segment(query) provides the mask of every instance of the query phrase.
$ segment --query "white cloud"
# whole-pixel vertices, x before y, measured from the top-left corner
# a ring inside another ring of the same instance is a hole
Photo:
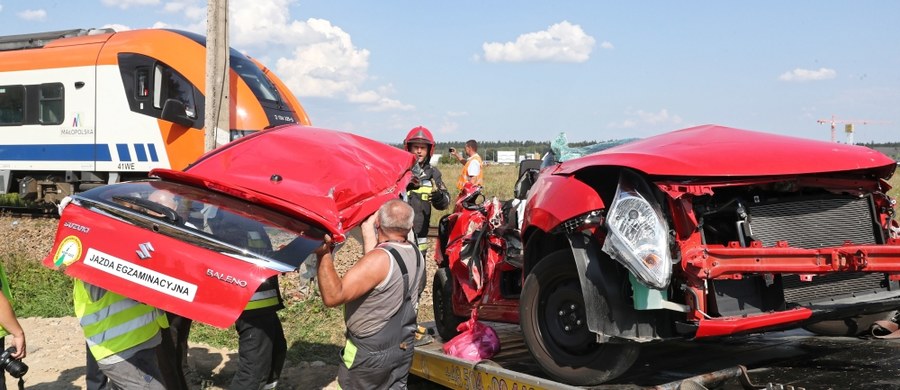
[[[614,49],[614,45],[610,42],[609,41],[605,41],[600,44],[600,48],[609,50]]]
[[[0,4],[0,11],[1,13],[3,9],[3,5],[1,4]]]
[[[127,9],[132,6],[140,6],[155,5],[159,4],[160,0],[102,0],[102,3],[107,6],[113,7],[117,7],[123,9]]]
[[[131,27],[119,24],[107,24],[100,27],[103,28],[111,28],[116,31],[118,32],[131,30]]]
[[[797,68],[795,69],[784,73],[779,76],[779,80],[791,82],[792,81],[811,81],[832,79],[836,77],[836,72],[834,69],[822,68],[815,70]]]
[[[657,112],[649,112],[642,110],[627,110],[625,113],[629,118],[619,122],[611,122],[606,127],[617,129],[632,129],[641,126],[651,126],[666,125],[670,124],[675,125],[683,123],[681,116],[671,114],[665,108]]]
[[[366,87],[374,78],[369,74],[369,51],[355,46],[349,33],[323,19],[293,20],[289,10],[298,0],[229,0],[229,45],[255,58],[273,70],[294,94],[300,97],[322,97],[342,100],[362,105],[365,110],[377,111],[394,110],[411,110],[415,107],[389,97],[396,93],[390,85]],[[206,0],[170,0],[163,5],[162,11],[183,17],[187,24],[156,22],[152,28],[175,28],[206,35]],[[133,3],[151,0],[129,0]]]
[[[547,30],[522,34],[513,42],[500,43],[496,42],[487,42],[482,45],[484,59],[489,62],[535,62],[539,61],[554,62],[584,62],[588,60],[596,40],[585,33],[579,25],[574,25],[566,21],[551,25]]]
[[[25,10],[16,14],[22,19],[28,21],[41,21],[45,20],[47,15],[45,10],[41,9],[35,10]]]

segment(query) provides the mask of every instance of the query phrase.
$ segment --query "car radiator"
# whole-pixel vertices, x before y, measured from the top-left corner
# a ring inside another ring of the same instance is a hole
[[[847,242],[855,244],[879,244],[885,242],[875,218],[873,204],[870,197],[853,198],[849,197],[828,197],[755,204],[748,207],[750,235],[753,239],[761,241],[764,246],[773,246],[779,241],[786,241],[790,246],[810,249],[842,245]],[[785,301],[791,303],[804,304],[886,290],[888,286],[885,274],[853,272],[828,274],[816,276],[810,281],[801,281],[797,274],[781,275]]]

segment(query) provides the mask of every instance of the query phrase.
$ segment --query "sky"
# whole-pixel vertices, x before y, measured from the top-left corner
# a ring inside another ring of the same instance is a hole
[[[267,64],[289,87],[307,111],[314,126],[351,132],[388,143],[399,143],[411,128],[421,125],[431,129],[438,141],[549,141],[564,132],[569,141],[597,141],[648,136],[699,125],[711,124],[828,141],[832,117],[837,121],[838,140],[846,143],[843,122],[855,123],[855,142],[900,142],[900,1],[655,1],[633,2],[591,1],[473,1],[229,0],[229,45]],[[206,34],[206,0],[0,0],[0,35],[82,28],[175,28]]]

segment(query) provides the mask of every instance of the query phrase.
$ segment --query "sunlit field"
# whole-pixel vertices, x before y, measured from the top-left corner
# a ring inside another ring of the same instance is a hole
[[[505,165],[495,164],[485,165],[484,193],[488,198],[495,196],[501,200],[512,199],[514,186],[518,178],[518,166],[511,164]],[[451,194],[451,200],[455,200],[457,193],[455,186],[457,180],[462,170],[462,164],[441,164],[437,166],[441,172]],[[900,196],[900,170],[889,181],[892,188],[888,193],[891,198],[897,200]],[[432,213],[431,226],[436,226],[440,218],[444,215],[448,214],[452,210],[448,210],[442,211],[436,211]],[[899,219],[895,212],[895,219]],[[899,210],[895,204],[895,210]]]

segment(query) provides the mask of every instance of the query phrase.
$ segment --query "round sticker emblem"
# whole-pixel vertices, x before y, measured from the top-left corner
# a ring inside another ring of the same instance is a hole
[[[82,244],[80,240],[77,236],[68,236],[62,240],[56,252],[54,264],[57,266],[65,265],[69,265],[81,257],[82,251]]]

